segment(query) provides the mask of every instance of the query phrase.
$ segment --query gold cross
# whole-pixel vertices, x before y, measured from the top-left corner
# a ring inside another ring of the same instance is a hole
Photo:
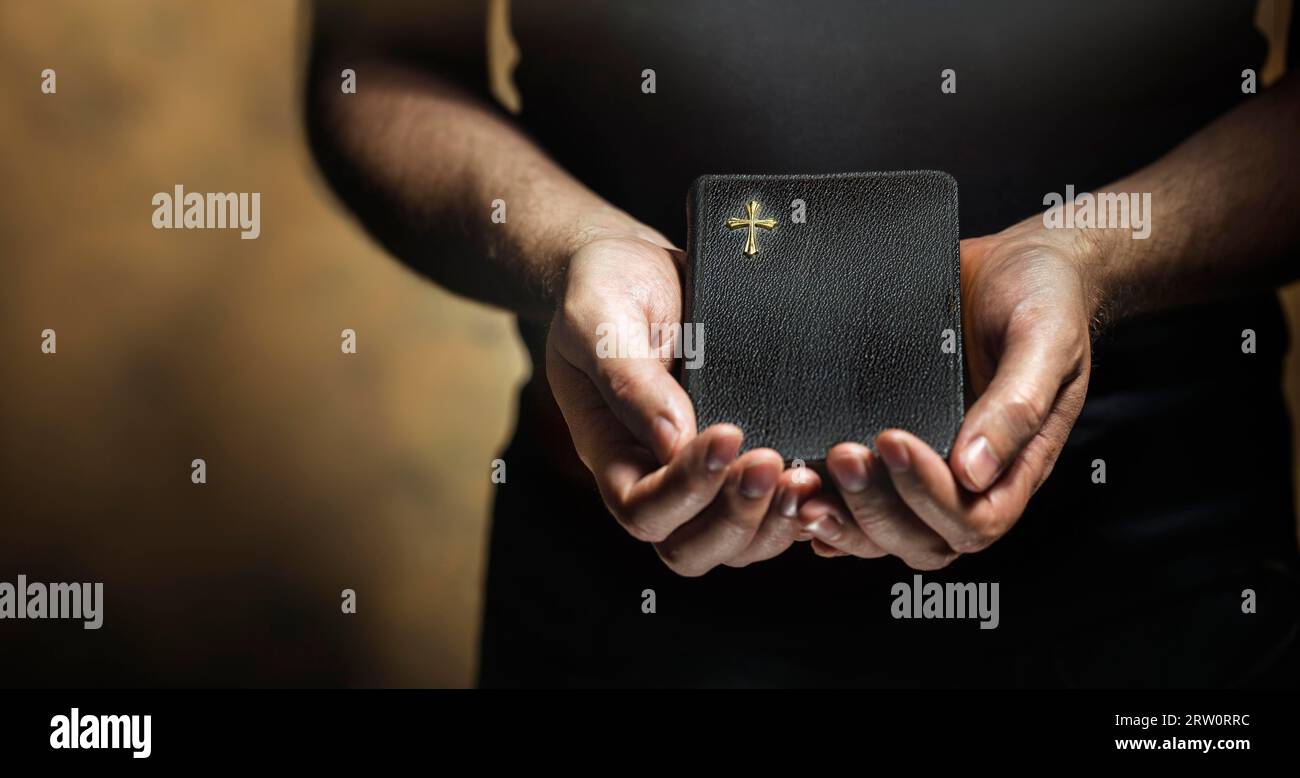
[[[726,226],[730,229],[748,228],[748,237],[743,254],[751,257],[758,253],[756,238],[756,228],[760,227],[764,229],[771,230],[775,228],[777,222],[773,219],[758,219],[757,215],[761,207],[757,201],[751,200],[746,205],[747,218],[743,219],[732,217],[727,220]]]

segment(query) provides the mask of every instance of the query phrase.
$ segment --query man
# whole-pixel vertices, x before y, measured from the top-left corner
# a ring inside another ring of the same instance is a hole
[[[470,2],[434,11],[387,5],[364,14],[328,4],[319,10],[308,92],[312,144],[330,180],[375,236],[401,258],[451,290],[516,311],[535,366],[509,452],[512,482],[498,493],[490,555],[480,682],[486,685],[1205,685],[1294,683],[1298,606],[1289,431],[1278,383],[1287,333],[1272,289],[1293,277],[1300,187],[1295,178],[1300,101],[1294,76],[1250,95],[1242,71],[1259,69],[1268,50],[1248,3],[1004,3],[516,3],[509,21],[523,57],[515,78],[523,110],[512,118],[485,93],[484,7]],[[697,430],[692,406],[664,360],[596,358],[599,324],[646,328],[680,321],[684,192],[704,172],[807,173],[897,169],[946,169],[961,185],[963,315],[973,402],[947,461],[902,429],[833,448],[825,477],[783,466],[780,451],[742,450],[743,430],[727,423]],[[999,582],[999,628],[959,620],[896,619],[890,596],[896,583]],[[1149,233],[1044,221],[1042,207],[1065,190],[1150,194]],[[358,72],[357,94],[340,93],[340,69]]]

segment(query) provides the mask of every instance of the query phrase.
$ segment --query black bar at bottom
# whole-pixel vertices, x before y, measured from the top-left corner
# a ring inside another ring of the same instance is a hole
[[[1262,757],[1290,757],[1300,733],[1300,698],[1294,693],[1199,692],[801,691],[517,692],[409,690],[303,690],[93,691],[4,691],[0,708],[0,756],[58,766],[59,762],[136,764],[249,765],[265,761],[338,766],[343,761],[391,764],[393,760],[471,758],[479,765],[526,759],[598,760],[605,768],[660,761],[680,767],[690,761],[683,748],[721,765],[766,758],[780,751],[826,765],[825,759],[862,759],[863,768],[892,751],[904,760],[968,756],[1058,764],[1075,759],[1208,760],[1225,764]],[[80,747],[111,744],[111,734],[119,735],[118,747]],[[618,762],[596,756],[612,748]]]

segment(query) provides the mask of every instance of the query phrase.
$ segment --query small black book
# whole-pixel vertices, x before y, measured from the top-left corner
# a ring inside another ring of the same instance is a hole
[[[745,432],[745,448],[772,447],[790,461],[820,462],[834,443],[853,440],[870,446],[878,433],[889,428],[907,429],[946,457],[963,418],[963,373],[957,185],[950,175],[932,170],[821,175],[704,175],[695,181],[689,193],[685,323],[695,328],[701,356],[683,369],[683,383],[694,404],[700,429],[717,422],[735,423]]]

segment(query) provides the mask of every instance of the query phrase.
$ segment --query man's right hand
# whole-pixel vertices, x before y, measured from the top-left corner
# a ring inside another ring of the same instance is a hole
[[[649,236],[595,238],[575,251],[568,265],[564,290],[547,341],[547,376],[580,458],[592,473],[608,509],[633,538],[652,543],[663,561],[678,574],[698,577],[720,564],[742,566],[776,556],[802,536],[796,517],[800,503],[819,490],[820,478],[809,468],[784,470],[781,455],[770,449],[755,449],[738,457],[743,435],[735,425],[719,424],[698,432],[691,400],[672,375],[673,359],[649,341],[656,327],[665,332],[682,320],[682,296],[675,250]],[[629,348],[612,356],[598,354],[598,344],[612,332]]]

